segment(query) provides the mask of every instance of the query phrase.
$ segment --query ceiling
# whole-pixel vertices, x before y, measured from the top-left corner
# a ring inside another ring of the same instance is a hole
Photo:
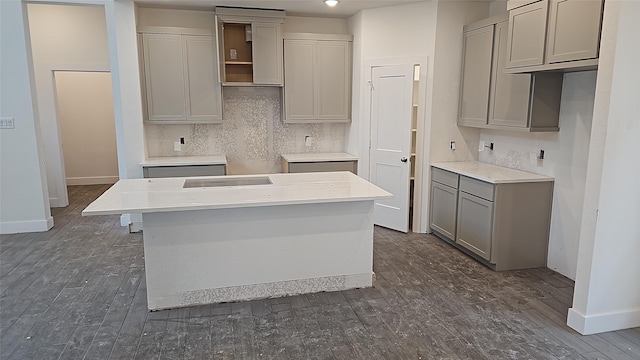
[[[415,0],[340,0],[339,4],[332,8],[324,4],[323,0],[212,0],[136,0],[135,2],[140,5],[146,7],[166,7],[186,9],[212,9],[218,6],[222,6],[285,10],[288,15],[346,18],[351,16],[361,10],[366,9],[399,5],[411,3],[422,2]]]

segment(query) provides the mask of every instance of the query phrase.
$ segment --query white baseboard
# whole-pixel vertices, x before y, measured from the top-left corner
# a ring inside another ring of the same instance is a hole
[[[49,205],[52,209],[53,208],[65,207],[69,205],[68,201],[64,202],[63,203],[62,199],[55,197],[57,198],[49,198]]]
[[[50,217],[45,220],[18,221],[16,222],[0,222],[0,234],[13,234],[18,233],[39,232],[43,232],[47,231],[53,227],[54,223],[53,217]]]
[[[584,315],[572,308],[570,308],[568,314],[567,325],[574,329],[583,335],[588,335],[605,332],[625,329],[629,328],[640,327],[640,309],[613,313],[608,313],[592,315]]]
[[[66,178],[67,185],[86,185],[107,184],[114,184],[119,180],[119,176],[96,176],[94,177],[78,177]]]

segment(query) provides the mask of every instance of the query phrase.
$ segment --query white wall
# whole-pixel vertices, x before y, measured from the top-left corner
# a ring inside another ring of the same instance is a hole
[[[54,74],[59,124],[61,129],[66,181],[68,185],[111,184],[115,183],[118,179],[117,155],[111,79],[110,72],[86,72],[56,71]]]
[[[556,133],[524,133],[495,130],[482,130],[479,138],[487,143],[494,143],[494,150],[480,152],[478,160],[484,162],[550,176],[555,178],[551,223],[548,252],[548,267],[570,278],[575,279],[585,183],[596,81],[596,71],[565,74],[564,79],[559,122],[560,131]],[[544,160],[530,163],[530,154],[538,155],[541,149],[545,151]]]
[[[640,152],[640,79],[637,66],[640,62],[640,2],[608,0],[605,5],[590,150],[587,171],[587,187],[585,195],[577,272],[573,306],[569,311],[568,325],[583,334],[587,334],[640,326],[640,263],[637,258],[640,251],[640,163],[638,156]]]
[[[44,166],[44,152],[41,143],[37,109],[35,103],[34,79],[30,71],[31,57],[26,16],[22,2],[18,0],[2,0],[0,6],[0,116],[14,118],[14,129],[0,129],[0,234],[23,232],[45,231],[54,226],[50,211],[46,183],[46,174]]]
[[[438,5],[436,35],[433,83],[432,105],[431,109],[430,162],[449,161],[463,161],[477,159],[477,145],[480,131],[474,128],[458,127],[457,123],[462,60],[463,34],[463,26],[488,17],[489,13],[489,3],[474,1],[440,1]],[[456,151],[450,150],[450,140],[456,141]]]
[[[336,34],[350,34],[348,28],[347,20],[345,19],[322,18],[293,16],[286,16],[283,28],[284,33],[313,33]]]
[[[367,179],[369,175],[369,156],[370,122],[366,117],[365,98],[371,92],[366,81],[370,76],[368,72],[371,66],[388,65],[398,63],[420,64],[420,93],[417,126],[418,131],[417,142],[417,161],[422,163],[416,164],[416,178],[415,193],[417,198],[422,198],[423,163],[428,162],[428,152],[424,151],[424,135],[430,127],[431,118],[428,110],[433,74],[433,66],[429,63],[434,56],[435,30],[438,2],[432,1],[362,11],[349,19],[349,29],[354,35],[352,110],[352,124],[347,130],[346,150],[359,157],[358,174]],[[413,230],[418,232],[426,230],[424,221],[414,223]],[[421,204],[414,206],[414,213],[419,217],[422,213]]]
[[[37,92],[37,98],[46,156],[45,160],[50,201],[53,207],[64,206],[68,204],[66,191],[64,166],[59,125],[56,114],[54,91],[54,80],[52,70],[75,70],[86,71],[95,70],[108,71],[110,67],[104,6],[86,6],[35,4],[27,4]]]
[[[215,29],[214,11],[198,10],[182,10],[172,9],[150,8],[138,7],[136,13],[138,26],[164,26],[173,27],[202,28]]]

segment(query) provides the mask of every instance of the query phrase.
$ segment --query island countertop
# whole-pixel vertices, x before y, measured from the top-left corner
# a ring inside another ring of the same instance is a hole
[[[444,162],[432,163],[431,166],[456,173],[479,180],[494,184],[505,183],[542,182],[554,181],[554,178],[546,176],[508,168],[498,166],[476,161],[468,161],[466,162]]]
[[[237,208],[282,205],[324,203],[372,200],[391,197],[390,193],[349,172],[327,172],[325,173],[298,173],[205,177],[189,177],[142,179],[125,179],[118,182],[82,211],[82,215],[102,215],[132,213],[144,213]],[[205,180],[210,179],[248,179],[257,177],[268,177],[272,183],[263,185],[248,185],[182,188],[187,179]]]

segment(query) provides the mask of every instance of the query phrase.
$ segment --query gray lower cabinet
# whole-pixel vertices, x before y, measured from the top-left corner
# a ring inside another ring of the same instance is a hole
[[[458,175],[456,174],[435,168],[433,168],[432,175],[431,189],[430,224],[431,229],[442,237],[446,237],[449,241],[455,241],[456,237],[456,226],[458,195]]]
[[[460,191],[458,201],[456,242],[460,245],[464,247],[487,260],[491,260],[491,255],[493,215],[493,202],[464,192]]]
[[[191,165],[169,166],[163,166],[143,167],[143,178],[155,178],[178,177],[203,176],[219,176],[226,175],[226,165],[222,164],[218,164],[214,165]]]
[[[546,267],[548,241],[553,191],[553,181],[541,181],[493,184],[455,173],[432,167],[430,211],[430,226],[433,233],[493,269],[497,271],[541,267]]]
[[[310,162],[287,162],[286,160],[282,160],[282,173],[294,173],[317,172],[347,171],[350,171],[357,175],[357,161],[332,161]]]

